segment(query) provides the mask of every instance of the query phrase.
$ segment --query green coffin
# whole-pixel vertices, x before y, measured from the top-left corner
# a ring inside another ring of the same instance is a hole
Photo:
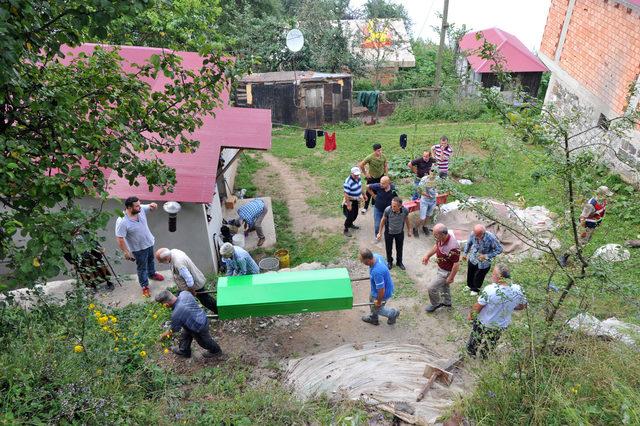
[[[346,268],[335,269],[282,272],[218,278],[217,287],[217,302],[219,319],[223,320],[250,317],[255,317],[292,314],[296,313],[352,309],[353,297],[351,282]]]

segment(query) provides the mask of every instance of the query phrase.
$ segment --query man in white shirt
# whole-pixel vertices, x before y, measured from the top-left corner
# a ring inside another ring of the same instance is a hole
[[[513,311],[526,308],[527,301],[520,286],[509,281],[510,273],[508,267],[502,264],[497,264],[494,268],[492,274],[493,283],[485,287],[469,313],[468,320],[473,321],[473,328],[467,346],[467,352],[474,358],[478,352],[482,358],[486,358],[488,352],[494,348],[498,341],[503,330],[507,328],[511,321]]]
[[[160,248],[155,253],[155,257],[158,262],[171,265],[174,282],[180,291],[188,291],[198,299],[202,305],[217,315],[217,305],[216,301],[207,291],[205,286],[206,280],[204,275],[183,251],[176,249]]]

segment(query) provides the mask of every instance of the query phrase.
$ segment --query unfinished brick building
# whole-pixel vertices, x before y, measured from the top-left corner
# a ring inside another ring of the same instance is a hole
[[[552,72],[552,76],[544,103],[553,103],[561,107],[581,107],[586,113],[586,126],[601,123],[606,127],[607,121],[639,108],[640,95],[640,0],[552,0],[539,53],[539,57]],[[604,160],[626,180],[636,184],[640,184],[640,126],[630,133],[631,141],[618,141],[611,145],[616,152],[606,154]]]

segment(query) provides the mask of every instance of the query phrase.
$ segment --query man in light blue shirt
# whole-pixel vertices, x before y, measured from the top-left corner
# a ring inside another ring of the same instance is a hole
[[[220,248],[220,254],[226,266],[226,275],[228,276],[254,274],[259,274],[260,270],[258,266],[247,251],[240,247],[225,242]]]
[[[505,265],[497,264],[494,268],[492,274],[493,283],[484,289],[468,315],[468,320],[473,320],[473,328],[467,346],[468,353],[474,358],[479,351],[482,358],[486,358],[487,352],[493,349],[497,343],[503,330],[511,323],[513,311],[525,309],[527,305],[527,300],[520,286],[509,281],[510,271]]]
[[[125,207],[124,216],[117,219],[115,229],[115,234],[120,248],[124,253],[125,260],[135,260],[137,268],[137,272],[139,283],[142,288],[143,297],[150,297],[151,293],[148,287],[150,278],[159,281],[163,281],[164,277],[160,274],[156,272],[154,260],[154,247],[155,240],[148,226],[146,214],[151,211],[157,209],[157,203],[151,203],[143,206],[137,197],[132,196],[125,200]]]
[[[467,285],[472,296],[476,296],[480,291],[486,275],[490,269],[492,260],[494,258],[503,252],[503,247],[495,235],[487,231],[484,225],[477,223],[468,238],[463,251],[463,260],[468,258],[467,281]]]
[[[379,325],[379,315],[387,317],[387,324],[391,325],[395,323],[400,314],[400,310],[393,308],[387,308],[386,303],[393,296],[394,286],[389,269],[386,264],[386,262],[382,256],[378,254],[374,254],[368,249],[361,249],[359,257],[361,262],[370,267],[370,282],[371,288],[370,293],[371,311],[370,315],[361,317],[363,321],[374,325]]]
[[[265,237],[262,226],[262,223],[268,211],[268,207],[263,200],[257,198],[245,204],[238,208],[237,212],[244,225],[245,231],[245,237],[251,230],[255,229],[258,239],[257,246],[262,246],[265,241]]]

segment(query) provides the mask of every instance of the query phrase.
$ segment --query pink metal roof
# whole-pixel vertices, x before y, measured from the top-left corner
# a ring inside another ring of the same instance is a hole
[[[178,152],[157,154],[153,152],[139,154],[141,158],[151,158],[156,155],[168,166],[176,170],[177,182],[172,193],[161,194],[159,189],[149,192],[145,179],[138,179],[140,186],[130,186],[128,182],[113,171],[109,179],[115,182],[108,188],[110,196],[116,198],[125,198],[131,196],[136,196],[143,200],[172,201],[202,203],[210,203],[216,190],[216,174],[221,148],[242,148],[266,150],[271,148],[271,110],[260,109],[237,108],[228,106],[229,94],[226,89],[221,95],[223,106],[215,110],[213,115],[209,115],[203,118],[204,125],[189,136],[201,142],[195,153],[182,153]],[[154,54],[161,54],[168,51],[164,49],[121,45],[119,54],[124,60],[122,68],[126,71],[133,71],[131,64],[136,63],[141,64]],[[198,54],[191,52],[173,52],[183,58],[182,67],[199,71],[203,60]],[[162,91],[165,85],[172,81],[160,73],[155,80],[147,79],[153,91]],[[96,45],[84,44],[77,48],[64,50],[64,54],[76,54],[82,51],[90,55]],[[67,55],[66,62],[71,60]]]
[[[495,45],[497,50],[505,61],[504,66],[506,71],[511,72],[543,72],[548,71],[547,67],[528,49],[524,45],[519,39],[513,35],[497,28],[491,28],[479,31],[471,32],[464,35],[459,42],[459,46],[462,51],[474,51],[482,45],[482,39],[476,40],[476,34],[480,32],[487,41]],[[467,59],[475,73],[491,73],[494,62],[490,60],[483,59],[476,55],[468,55]]]

